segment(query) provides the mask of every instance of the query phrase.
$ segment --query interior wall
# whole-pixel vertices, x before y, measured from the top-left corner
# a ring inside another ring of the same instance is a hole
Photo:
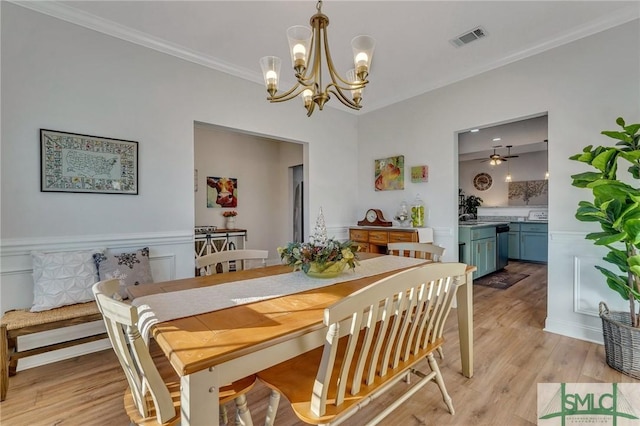
[[[615,118],[622,115],[629,122],[640,122],[640,30],[639,19],[628,23],[405,101],[364,115],[359,121],[358,210],[361,215],[369,207],[381,208],[388,217],[403,198],[410,198],[419,190],[431,211],[429,223],[435,230],[435,241],[447,247],[446,261],[457,257],[457,232],[458,158],[457,133],[483,124],[487,126],[548,112],[549,166],[549,242],[547,330],[588,340],[601,341],[601,325],[597,313],[598,301],[605,300],[616,309],[627,310],[626,303],[608,288],[594,266],[605,253],[584,240],[585,234],[598,230],[594,224],[577,221],[574,216],[579,200],[588,199],[589,193],[571,186],[571,175],[586,171],[581,163],[567,159],[588,144],[607,144],[611,140],[599,134],[603,130],[616,130]],[[374,158],[405,154],[407,166],[426,163],[429,167],[429,182],[425,184],[406,184],[404,191],[374,192],[371,178]]]
[[[316,212],[323,205],[328,227],[340,228],[353,223],[357,187],[343,183],[356,181],[357,135],[357,116],[329,107],[309,118],[299,102],[267,103],[264,85],[244,80],[6,2],[0,2],[1,14],[1,168],[0,172],[1,200],[0,222],[3,259],[8,247],[20,246],[27,250],[37,242],[48,241],[53,249],[78,240],[104,241],[123,240],[134,234],[141,244],[158,234],[180,236],[180,248],[164,243],[164,250],[175,255],[175,278],[194,275],[193,251],[183,247],[192,244],[194,221],[194,122],[207,123],[273,139],[306,143],[303,150],[308,211]],[[44,193],[39,191],[39,128],[139,141],[139,196],[100,194]],[[24,287],[21,300],[31,297],[32,288]],[[3,281],[0,285],[0,299],[6,293]],[[272,232],[272,227],[267,226],[258,232]],[[278,228],[277,235],[287,235]],[[257,232],[248,237],[257,239]],[[8,306],[0,300],[3,310]],[[308,214],[304,221],[308,229]],[[277,192],[276,197],[287,197]]]
[[[289,167],[303,163],[303,145],[299,144],[272,140],[219,128],[204,124],[196,124],[194,133],[195,155],[195,167],[198,171],[198,190],[195,194],[195,225],[214,225],[220,228],[225,228],[225,220],[221,213],[231,209],[207,208],[207,185],[206,180],[209,176],[238,178],[238,207],[233,209],[239,213],[236,219],[236,228],[247,229],[249,237],[245,244],[247,248],[269,250],[269,258],[277,262],[278,257],[276,249],[291,239],[291,227],[289,198],[291,190],[288,173]]]
[[[508,183],[505,179],[509,170],[512,177],[512,182],[532,180],[544,180],[547,164],[547,151],[538,151],[538,152],[519,154],[518,158],[511,158],[499,165],[491,166],[488,161],[484,162],[477,160],[465,161],[459,162],[459,186],[467,196],[474,195],[483,199],[482,207],[509,206],[508,193]],[[473,184],[473,179],[479,173],[488,173],[492,178],[492,185],[488,190],[482,191],[475,188]]]

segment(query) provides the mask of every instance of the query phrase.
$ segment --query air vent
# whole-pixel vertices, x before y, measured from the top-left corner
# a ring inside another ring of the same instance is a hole
[[[488,34],[485,29],[479,26],[449,41],[457,47],[460,47],[467,44],[484,37]]]

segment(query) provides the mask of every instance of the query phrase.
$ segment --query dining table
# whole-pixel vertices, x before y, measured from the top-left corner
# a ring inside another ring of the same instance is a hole
[[[131,286],[127,287],[128,294],[141,313],[141,320],[154,299],[161,298],[168,309],[177,309],[182,315],[176,313],[164,319],[160,316],[149,322],[148,332],[156,341],[181,379],[181,425],[209,426],[218,424],[219,407],[217,403],[220,387],[323,345],[326,332],[322,319],[325,308],[359,289],[403,270],[429,262],[421,259],[411,259],[412,263],[402,257],[364,253],[360,253],[360,265],[356,269],[382,255],[387,265],[385,272],[362,276],[346,270],[338,282],[292,293],[274,294],[270,297],[259,296],[261,287],[268,287],[262,280],[268,283],[309,281],[302,271],[293,272],[289,265],[277,265],[226,273]],[[473,374],[473,320],[472,275],[477,267],[468,265],[464,276],[456,278],[458,286],[456,296],[462,374],[470,378]],[[207,302],[226,298],[234,301],[221,305]],[[225,296],[225,291],[233,292],[233,296]]]

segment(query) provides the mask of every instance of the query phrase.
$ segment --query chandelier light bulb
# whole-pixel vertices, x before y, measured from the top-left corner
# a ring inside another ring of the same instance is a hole
[[[271,70],[267,72],[266,75],[267,84],[277,84],[278,78],[277,74],[275,71]]]
[[[355,59],[355,63],[356,67],[363,66],[367,66],[368,62],[368,56],[365,52],[361,52],[356,55]]]
[[[305,89],[301,94],[305,107],[308,107],[311,103],[313,100],[313,91],[309,89]]]
[[[298,60],[300,59],[304,60],[306,57],[306,49],[304,45],[298,43],[294,46],[292,50],[293,52],[294,60]]]

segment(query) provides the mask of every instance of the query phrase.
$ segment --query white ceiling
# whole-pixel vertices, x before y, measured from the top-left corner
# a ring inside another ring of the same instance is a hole
[[[377,40],[368,86],[364,93],[362,114],[394,103],[635,19],[640,16],[640,1],[350,1],[328,0],[323,3],[323,11],[330,19],[328,30],[331,52],[337,68],[343,73],[352,67],[350,41],[355,35],[368,34]],[[315,9],[316,1],[68,1],[60,2],[15,2],[15,3],[75,23],[196,62],[262,84],[258,58],[268,55],[281,56],[283,63],[280,89],[288,89],[293,82],[293,76],[288,77],[288,45],[285,32],[290,25],[307,24]],[[481,25],[489,36],[456,49],[448,40]],[[333,98],[326,106],[336,106],[340,103]],[[259,95],[266,97],[266,90]]]

